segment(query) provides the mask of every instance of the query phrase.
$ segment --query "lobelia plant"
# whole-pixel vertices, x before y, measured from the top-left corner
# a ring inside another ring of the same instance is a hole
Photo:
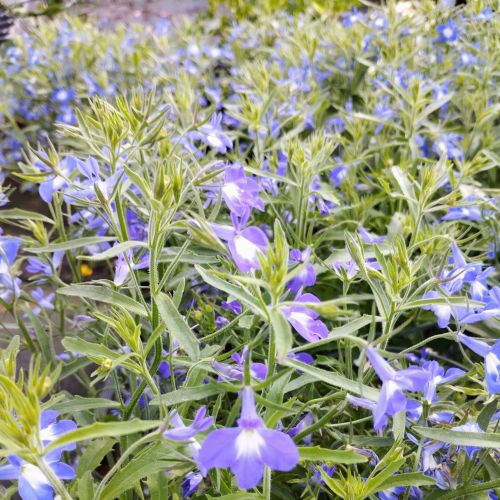
[[[492,2],[482,0],[457,9],[448,2],[422,2],[402,10],[399,3],[336,14],[318,4],[295,15],[279,11],[246,19],[202,17],[178,27],[118,29],[105,37],[77,20],[54,22],[64,28],[44,41],[27,34],[0,48],[9,105],[3,119],[38,109],[31,132],[53,128],[53,113],[59,113],[57,134],[49,133],[41,144],[7,145],[7,162],[44,209],[37,212],[13,206],[19,189],[4,172],[0,194],[0,299],[3,348],[0,353],[0,426],[2,496],[18,493],[23,499],[206,498],[297,498],[392,499],[494,497],[499,489],[498,389],[500,384],[498,266],[499,202],[496,171],[500,149],[498,126],[499,17]],[[84,49],[99,39],[103,83],[93,89],[74,61],[96,71]],[[32,360],[28,371],[15,364],[22,355]],[[52,115],[38,110],[50,94]],[[27,81],[40,82],[31,96]]]

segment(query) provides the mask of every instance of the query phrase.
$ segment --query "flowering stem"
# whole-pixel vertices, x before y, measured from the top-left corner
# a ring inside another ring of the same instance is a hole
[[[266,466],[264,470],[263,489],[263,495],[266,500],[271,500],[271,470],[270,468]]]
[[[55,474],[51,468],[47,463],[43,457],[42,457],[37,460],[37,465],[50,482],[54,489],[56,493],[60,496],[62,500],[72,500],[72,498],[69,494],[64,485]]]

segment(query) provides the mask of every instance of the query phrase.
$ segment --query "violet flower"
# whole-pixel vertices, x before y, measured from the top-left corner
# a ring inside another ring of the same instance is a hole
[[[53,292],[46,295],[41,287],[37,287],[36,289],[31,292],[31,295],[36,304],[32,311],[34,315],[39,315],[42,309],[49,310],[54,310],[53,300],[55,299],[55,293]]]
[[[424,398],[430,403],[437,400],[436,393],[437,389],[437,385],[448,383],[462,376],[466,373],[465,371],[457,368],[451,368],[445,371],[443,367],[441,367],[437,361],[427,361],[422,365],[422,369],[428,373],[428,380],[423,390]]]
[[[441,43],[449,43],[453,42],[457,40],[459,35],[457,26],[455,22],[450,19],[447,24],[443,24],[436,26],[436,30],[438,34],[438,41]]]
[[[191,441],[197,433],[203,432],[209,428],[213,423],[213,416],[205,417],[206,413],[206,407],[202,406],[198,410],[192,423],[188,426],[185,425],[175,409],[170,416],[170,420],[174,427],[165,431],[163,435],[165,438],[176,441]]]
[[[242,404],[241,415],[238,421],[238,427],[218,429],[207,436],[201,447],[198,457],[201,468],[208,469],[229,467],[235,476],[239,487],[243,489],[253,488],[261,482],[265,466],[281,471],[290,471],[296,466],[299,460],[299,455],[296,445],[290,437],[283,432],[266,428],[262,419],[258,416],[255,405],[253,391],[250,387],[245,387],[242,392]]]
[[[233,380],[243,380],[244,376],[245,363],[249,353],[249,349],[245,345],[241,355],[238,353],[232,353],[231,358],[236,364],[236,366],[222,363],[214,361],[213,366],[220,374],[220,379]],[[265,363],[253,362],[250,363],[250,373],[251,377],[264,381],[267,376],[267,366]]]
[[[247,212],[254,208],[260,210],[264,210],[264,202],[260,199],[258,195],[261,190],[260,185],[253,179],[246,176],[243,166],[239,165],[234,165],[226,169],[224,176],[224,183],[222,187],[222,195],[230,211],[239,217],[244,217]]]
[[[376,404],[376,408],[374,414],[374,426],[375,430],[380,429],[386,421],[387,415],[392,416],[406,409],[408,400],[403,391],[417,392],[423,389],[428,381],[429,375],[421,367],[413,366],[403,370],[397,371],[371,346],[367,346],[366,350],[368,358],[373,368],[383,383],[379,398]]]
[[[268,240],[266,235],[260,228],[254,227],[240,228],[240,224],[234,217],[232,222],[235,222],[235,227],[216,224],[211,224],[211,226],[217,236],[223,240],[227,241],[229,250],[236,266],[240,272],[246,273],[252,270],[260,269],[259,255],[264,255],[268,244]]]
[[[18,480],[18,492],[23,500],[47,500],[53,498],[53,489],[51,483],[39,467],[26,461],[19,457],[12,455],[8,457],[9,464],[0,467],[0,480]],[[51,410],[44,410],[40,416],[40,437],[45,447],[60,436],[77,428],[75,422],[68,420],[61,420],[57,422],[58,413]],[[74,450],[76,446],[74,442],[51,451],[45,455],[44,459],[57,478],[61,480],[72,480],[75,476],[74,470],[68,465],[60,461],[62,452]]]
[[[291,292],[295,294],[304,286],[313,286],[316,282],[316,274],[313,266],[311,263],[307,263],[298,273],[294,275],[292,279],[287,284],[287,286]],[[294,262],[305,263],[309,258],[312,250],[308,247],[303,251],[296,249],[290,250],[290,261]]]
[[[328,336],[328,329],[322,321],[317,319],[321,314],[300,304],[305,303],[320,303],[320,299],[311,293],[307,293],[296,297],[292,306],[284,306],[280,307],[281,312],[294,328],[303,338],[309,342],[315,342]]]
[[[52,203],[53,193],[61,191],[69,186],[67,180],[81,161],[72,156],[66,156],[59,164],[59,173],[51,173],[44,181],[40,183],[39,190],[40,197],[47,203]],[[42,171],[51,171],[45,164],[38,160],[35,165]]]
[[[468,422],[462,425],[456,426],[451,428],[452,431],[460,432],[477,433],[481,433],[485,432],[478,426],[480,425],[476,422]],[[458,446],[456,451],[464,450],[471,460],[474,456],[478,451],[482,448],[474,446]]]
[[[469,336],[459,333],[458,338],[459,341],[480,356],[484,358],[484,362],[485,380],[488,391],[491,395],[500,394],[500,339],[490,346],[487,343]]]
[[[360,226],[358,230],[360,236],[364,243],[369,244],[377,244],[382,243],[386,240],[386,236],[377,236],[369,232],[362,226]]]
[[[209,122],[202,125],[195,131],[190,132],[188,135],[192,138],[201,141],[210,147],[217,150],[219,153],[224,154],[233,147],[232,141],[228,135],[223,131],[221,126],[222,118],[221,112],[216,114],[213,114]]]

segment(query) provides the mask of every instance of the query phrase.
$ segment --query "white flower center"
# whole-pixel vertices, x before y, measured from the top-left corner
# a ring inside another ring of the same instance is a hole
[[[496,380],[500,380],[500,360],[494,352],[489,352],[485,357],[485,371],[493,375]]]
[[[236,440],[235,444],[237,452],[237,458],[248,456],[260,457],[260,448],[265,445],[265,441],[256,429],[243,429],[239,434]]]
[[[254,244],[250,241],[241,236],[236,236],[234,243],[236,251],[240,258],[246,261],[252,262],[256,260],[257,252],[259,252],[259,248]]]
[[[450,28],[448,27],[444,29],[443,32],[444,37],[447,38],[447,39],[452,37],[453,35],[453,30]]]
[[[234,201],[238,201],[241,195],[241,190],[237,184],[235,183],[229,183],[224,185],[222,189],[224,194],[231,200]]]
[[[51,484],[48,480],[41,470],[41,469],[34,465],[28,463],[24,463],[21,468],[21,474],[26,478],[33,489],[38,490],[42,485]]]

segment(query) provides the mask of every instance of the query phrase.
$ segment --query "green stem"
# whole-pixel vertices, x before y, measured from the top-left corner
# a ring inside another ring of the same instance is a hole
[[[56,493],[60,496],[62,500],[72,500],[72,498],[69,494],[64,485],[55,474],[43,457],[42,457],[37,460],[37,465],[46,477],[50,482]]]

